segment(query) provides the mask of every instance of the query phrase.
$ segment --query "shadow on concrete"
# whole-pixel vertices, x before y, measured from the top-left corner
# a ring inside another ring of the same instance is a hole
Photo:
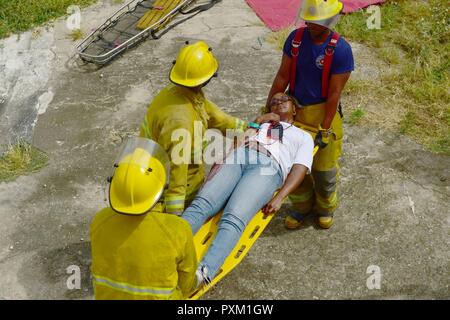
[[[71,244],[67,246],[51,250],[41,250],[32,256],[23,263],[18,273],[19,281],[26,291],[29,299],[87,299],[93,296],[93,290],[90,277],[90,266],[91,262],[90,255],[90,242],[80,242]],[[67,267],[74,265],[80,267],[81,284],[81,288],[72,290],[67,288],[67,282],[72,273],[67,273]]]
[[[325,230],[318,225],[317,216],[314,212],[308,215],[305,219],[303,223],[299,228],[291,230],[292,229],[287,229],[284,225],[285,218],[294,208],[290,205],[286,205],[276,214],[270,223],[260,237],[262,238],[267,237],[280,236],[282,235],[300,231],[311,228],[322,231]]]

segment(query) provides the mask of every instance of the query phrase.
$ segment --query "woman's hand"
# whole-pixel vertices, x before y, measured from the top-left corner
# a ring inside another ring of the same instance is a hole
[[[283,198],[277,194],[268,204],[263,207],[262,211],[266,214],[272,214],[278,211],[281,207],[283,203]]]
[[[278,114],[272,113],[267,113],[265,114],[260,116],[256,118],[254,122],[258,123],[259,124],[270,122],[280,122],[280,117]]]
[[[299,164],[294,164],[283,185],[276,195],[262,210],[265,214],[269,214],[274,213],[280,209],[284,198],[288,196],[292,192],[298,188],[304,179],[308,169],[306,166]]]

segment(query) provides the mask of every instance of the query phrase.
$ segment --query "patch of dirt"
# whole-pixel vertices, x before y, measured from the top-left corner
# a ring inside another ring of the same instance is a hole
[[[351,113],[356,110],[362,109],[364,113],[359,122],[359,124],[385,129],[397,131],[399,123],[404,117],[407,111],[404,105],[394,105],[390,104],[386,97],[380,97],[377,92],[374,92],[376,88],[384,86],[383,77],[390,74],[399,72],[398,67],[394,67],[378,58],[377,50],[358,43],[351,43],[355,62],[355,69],[342,95],[342,103],[346,117],[343,121],[347,121]]]

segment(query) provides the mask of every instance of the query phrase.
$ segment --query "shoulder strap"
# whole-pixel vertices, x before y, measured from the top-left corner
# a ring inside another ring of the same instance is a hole
[[[325,50],[325,54],[322,75],[322,98],[327,98],[328,94],[330,75],[331,67],[335,50],[336,47],[339,40],[340,36],[337,32],[333,32],[332,38],[331,39]]]
[[[297,30],[291,44],[291,58],[292,56],[291,65],[291,71],[290,78],[289,91],[291,95],[294,95],[295,89],[296,80],[297,66],[298,61],[297,58],[299,54],[299,50],[303,37],[304,32],[306,28],[307,27],[303,27],[298,29]]]

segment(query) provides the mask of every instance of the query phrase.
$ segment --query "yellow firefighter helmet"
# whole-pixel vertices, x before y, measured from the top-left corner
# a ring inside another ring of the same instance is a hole
[[[180,52],[170,72],[170,80],[176,84],[188,87],[196,87],[205,83],[214,76],[218,69],[218,62],[212,53],[210,48],[204,41],[199,41],[194,44],[185,46]]]
[[[338,0],[303,0],[299,13],[299,18],[306,22],[318,24],[328,28],[332,28],[337,22],[340,14],[343,8],[343,3]]]
[[[109,200],[112,209],[119,213],[133,215],[138,215],[146,213],[152,209],[157,203],[161,197],[165,187],[168,183],[169,178],[170,164],[168,157],[162,147],[155,142],[149,139],[137,137],[133,137],[128,139],[115,163],[115,168],[114,173],[110,181],[109,192]]]

